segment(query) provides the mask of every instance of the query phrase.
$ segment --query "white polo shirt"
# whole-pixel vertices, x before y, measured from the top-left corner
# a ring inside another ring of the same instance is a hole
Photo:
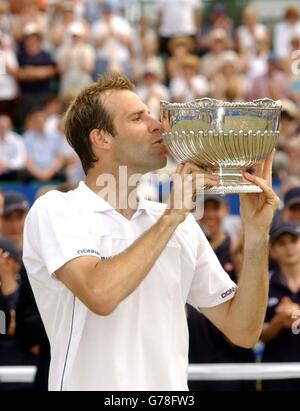
[[[191,214],[179,226],[149,273],[136,289],[108,316],[95,315],[80,301],[53,275],[56,270],[72,259],[86,255],[104,258],[115,256],[127,248],[159,219],[165,209],[165,205],[140,199],[138,209],[130,221],[125,218],[84,184],[80,183],[76,190],[65,193],[54,191],[49,192],[37,200],[27,216],[24,237],[24,261],[34,293],[51,345],[51,362],[49,380],[49,390],[187,390],[188,344],[188,332],[185,311],[185,302],[201,308],[218,305],[233,297],[236,287],[220,264],[199,226]]]

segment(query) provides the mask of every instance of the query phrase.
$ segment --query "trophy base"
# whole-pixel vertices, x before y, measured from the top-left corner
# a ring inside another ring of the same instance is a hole
[[[262,189],[254,184],[251,183],[244,180],[240,169],[221,167],[219,169],[214,175],[218,175],[220,178],[219,184],[213,187],[205,187],[203,191],[204,194],[229,194],[238,193],[236,194],[245,193],[258,193],[262,192]]]
[[[257,186],[253,184],[241,183],[243,184],[225,185],[219,185],[209,188],[205,188],[203,191],[204,194],[211,194],[209,195],[218,194],[231,194],[238,193],[236,194],[247,193],[259,193],[263,191]]]

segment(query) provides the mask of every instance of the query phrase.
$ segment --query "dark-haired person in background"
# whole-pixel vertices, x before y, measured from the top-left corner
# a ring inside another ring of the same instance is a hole
[[[300,309],[300,226],[290,222],[275,223],[270,230],[270,251],[271,257],[278,263],[278,268],[271,273],[268,306],[265,321],[265,325],[260,339],[265,343],[265,348],[262,360],[264,362],[300,362],[300,331],[299,327]],[[300,379],[286,379],[288,380],[263,381],[263,389],[275,391],[281,390],[294,390],[299,391],[300,387]]]

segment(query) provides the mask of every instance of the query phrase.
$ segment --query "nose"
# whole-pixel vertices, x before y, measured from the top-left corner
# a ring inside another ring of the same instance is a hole
[[[161,133],[162,131],[162,125],[160,121],[156,120],[153,116],[149,115],[149,129],[151,133]]]

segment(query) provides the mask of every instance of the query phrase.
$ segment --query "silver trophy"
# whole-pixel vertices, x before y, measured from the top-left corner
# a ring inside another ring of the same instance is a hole
[[[204,193],[211,194],[244,193],[251,193],[263,191],[257,186],[243,180],[241,169],[246,169],[265,159],[275,146],[279,135],[279,127],[281,108],[281,102],[265,98],[249,102],[229,102],[207,98],[203,98],[186,103],[172,103],[161,100],[161,118],[164,143],[172,157],[179,163],[191,161],[204,168],[212,169],[220,178],[219,184],[214,187],[204,189]]]

